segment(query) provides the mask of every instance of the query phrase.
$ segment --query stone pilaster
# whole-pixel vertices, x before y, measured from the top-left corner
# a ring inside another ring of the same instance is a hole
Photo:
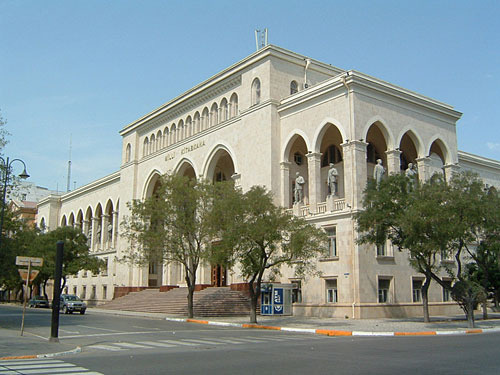
[[[231,177],[232,181],[233,180],[235,187],[241,188],[241,174],[239,173],[234,173]]]
[[[447,181],[449,182],[453,176],[454,175],[459,173],[460,171],[460,166],[457,164],[448,164],[444,166],[443,167],[443,168],[446,180]]]
[[[321,153],[307,153],[308,163],[308,167],[309,199],[309,203],[310,211],[314,213],[317,211],[317,204],[321,199]]]
[[[280,164],[281,176],[281,203],[282,207],[288,208],[290,203],[290,167],[291,163],[289,162],[281,162]]]
[[[401,168],[400,157],[402,153],[400,150],[396,149],[394,150],[389,150],[385,152],[387,157],[387,170],[389,175],[392,174],[399,174],[401,170]]]
[[[344,182],[345,200],[353,209],[362,208],[362,195],[367,182],[367,153],[366,153],[368,142],[354,140],[346,142],[340,145],[343,147],[344,167]]]
[[[418,174],[419,180],[423,182],[427,181],[430,177],[430,158],[428,157],[424,157],[416,159],[417,164]]]

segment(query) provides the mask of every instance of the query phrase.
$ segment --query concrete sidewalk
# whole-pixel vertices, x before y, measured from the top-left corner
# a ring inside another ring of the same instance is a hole
[[[258,325],[249,324],[249,316],[231,317],[217,317],[188,319],[180,316],[174,316],[158,313],[147,313],[128,311],[118,311],[93,308],[92,311],[110,314],[137,316],[146,316],[173,321],[250,328],[255,328],[314,333],[318,331],[337,331],[338,335],[362,335],[366,336],[379,335],[395,336],[400,335],[415,335],[419,333],[425,335],[482,333],[500,331],[500,313],[489,313],[489,320],[482,320],[482,313],[476,313],[476,328],[472,330],[467,328],[467,322],[464,315],[431,317],[431,323],[424,323],[422,318],[380,319],[355,319],[325,318],[294,316],[257,316]]]
[[[136,316],[180,322],[204,324],[219,326],[277,330],[334,336],[374,336],[455,335],[475,333],[500,332],[500,313],[492,313],[489,320],[482,320],[481,315],[477,313],[476,330],[468,330],[466,321],[463,316],[442,317],[432,317],[430,323],[423,323],[422,318],[390,319],[367,319],[359,320],[289,316],[258,316],[259,325],[250,325],[248,316],[216,318],[204,318],[188,319],[184,317],[155,313],[107,310],[96,308],[89,308],[88,313],[129,316]],[[21,337],[19,329],[0,328],[0,360],[16,358],[37,358],[55,356],[72,353],[77,353],[82,350],[73,344],[66,344],[63,339],[59,342],[51,342],[46,338],[26,332]]]
[[[0,363],[1,365],[1,360],[16,359],[43,358],[72,353],[78,353],[81,349],[72,344],[66,344],[63,342],[50,342],[48,339],[25,332],[23,336],[20,335],[20,330],[16,330],[0,328]]]

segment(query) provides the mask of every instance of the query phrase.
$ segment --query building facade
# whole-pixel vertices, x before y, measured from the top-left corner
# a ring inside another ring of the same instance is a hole
[[[161,174],[172,173],[218,181],[231,179],[245,191],[254,185],[263,185],[274,193],[276,203],[325,230],[329,238],[329,255],[317,261],[323,276],[303,280],[295,278],[291,270],[283,269],[282,283],[296,283],[294,314],[358,318],[421,315],[421,276],[410,267],[407,253],[394,250],[390,243],[380,248],[357,244],[353,215],[362,208],[362,192],[379,158],[388,173],[401,173],[412,163],[418,167],[419,178],[428,179],[435,173],[443,173],[448,178],[461,168],[478,172],[488,185],[500,187],[500,162],[457,151],[456,123],[462,114],[446,104],[353,70],[346,71],[275,46],[269,45],[224,70],[122,129],[122,164],[117,172],[61,196],[52,195],[39,202],[37,224],[51,229],[65,225],[77,226],[87,235],[92,251],[107,262],[107,270],[96,276],[83,272],[68,279],[68,292],[100,303],[133,288],[151,286],[184,286],[183,269],[177,264],[151,264],[147,267],[134,267],[117,261],[127,249],[128,243],[120,235],[120,223],[129,214],[126,202],[151,196]],[[236,270],[225,270],[219,266],[207,264],[199,269],[198,280],[203,285],[236,285],[244,283]],[[433,282],[430,292],[431,314],[459,311],[449,296]],[[327,176],[332,163],[337,171],[336,193],[330,194]],[[297,176],[304,178],[302,202],[294,202],[294,189]]]

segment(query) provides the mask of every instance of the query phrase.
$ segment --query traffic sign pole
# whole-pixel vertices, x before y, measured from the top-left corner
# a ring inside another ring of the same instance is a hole
[[[26,309],[27,300],[27,296],[29,289],[29,284],[31,273],[31,260],[28,260],[28,271],[26,279],[26,286],[24,296],[23,312],[22,316],[21,331],[21,336],[23,336],[24,328],[25,313]]]
[[[54,342],[59,342],[58,336],[59,320],[60,299],[61,289],[62,268],[63,258],[64,245],[64,241],[57,241],[56,260],[55,264],[54,285],[54,290],[52,306],[52,314],[51,331],[51,335],[49,341]]]

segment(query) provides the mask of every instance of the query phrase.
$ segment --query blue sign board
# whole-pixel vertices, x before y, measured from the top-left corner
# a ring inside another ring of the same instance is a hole
[[[274,306],[273,313],[275,315],[282,315],[283,313],[283,289],[281,288],[274,288],[273,293],[273,308]]]

